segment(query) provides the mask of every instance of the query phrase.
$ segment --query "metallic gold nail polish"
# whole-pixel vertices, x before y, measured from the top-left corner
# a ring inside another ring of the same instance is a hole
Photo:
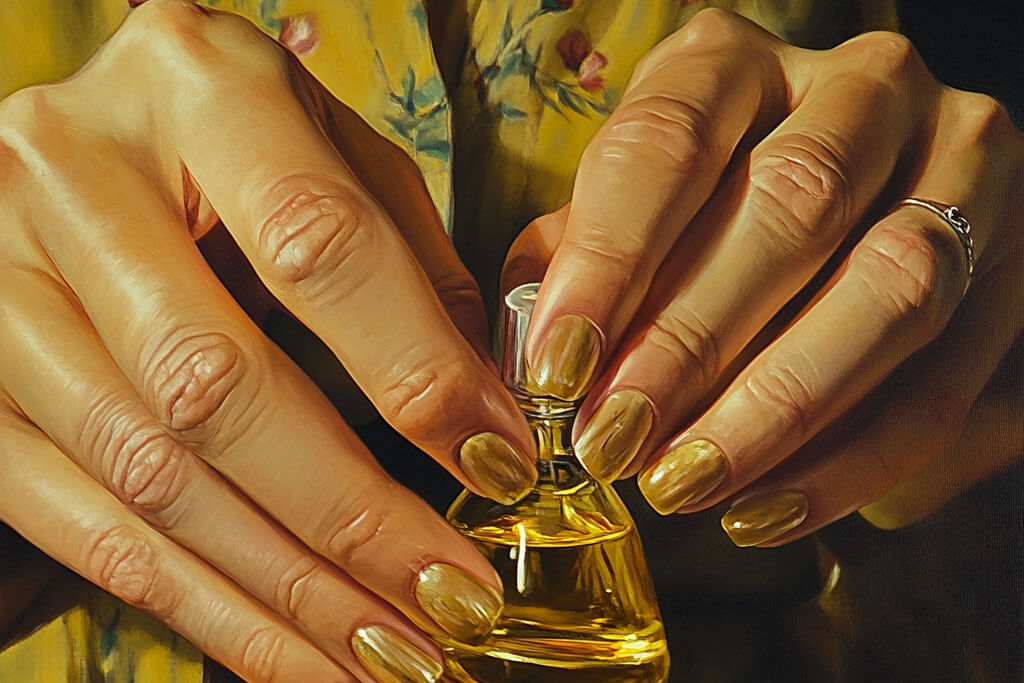
[[[571,314],[561,316],[552,323],[538,353],[536,367],[531,369],[535,383],[541,390],[554,397],[569,401],[575,400],[583,394],[598,362],[602,343],[600,334],[592,322],[580,315]]]
[[[471,643],[479,641],[491,631],[503,607],[503,599],[498,592],[459,568],[443,563],[434,563],[421,570],[414,591],[418,604],[440,627],[463,642]]]
[[[783,491],[743,501],[729,510],[721,519],[722,526],[733,542],[740,547],[754,546],[771,540],[797,527],[806,519],[809,510],[807,497],[802,493],[794,491]]]
[[[352,648],[363,667],[381,683],[436,683],[444,672],[441,664],[391,630],[379,625],[356,628],[351,639]]]
[[[460,448],[459,464],[465,474],[490,498],[504,504],[511,504],[521,499],[533,488],[538,476],[535,467],[527,465],[508,441],[498,434],[485,432],[469,437]]]
[[[630,389],[616,391],[605,399],[590,420],[576,444],[576,454],[587,471],[596,479],[606,482],[614,480],[632,461],[649,433],[653,423],[653,408],[648,398],[638,391]]]
[[[638,480],[640,490],[651,505],[661,514],[669,514],[684,506],[695,503],[704,498],[720,484],[727,474],[728,466],[720,450],[709,441],[700,439],[682,444],[665,454],[656,464],[641,475]]]

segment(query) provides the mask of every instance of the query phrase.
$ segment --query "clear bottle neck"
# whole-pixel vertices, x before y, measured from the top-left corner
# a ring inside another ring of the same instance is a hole
[[[572,444],[572,429],[579,402],[569,402],[549,397],[534,396],[518,392],[514,392],[518,405],[523,412],[531,429],[537,446],[539,479],[537,485],[561,488],[575,486],[586,481],[588,476],[574,455]]]

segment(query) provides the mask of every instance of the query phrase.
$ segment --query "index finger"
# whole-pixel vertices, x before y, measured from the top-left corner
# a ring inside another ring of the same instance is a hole
[[[156,14],[147,45],[173,49],[176,60],[170,76],[181,89],[168,99],[165,87],[151,95],[176,151],[268,288],[328,345],[389,423],[470,487],[500,501],[511,502],[525,495],[535,482],[534,449],[528,426],[508,393],[453,324],[416,259],[389,216],[363,186],[295,95],[291,80],[305,77],[288,54],[242,19],[226,14],[198,12],[188,3],[167,2],[138,8]],[[231,103],[232,126],[212,128],[195,122],[213,116],[219,102]],[[197,59],[208,52],[216,52],[216,59]]]
[[[540,293],[528,341],[528,359],[538,384],[551,394],[570,401],[585,391],[604,351],[615,346],[638,309],[659,266],[688,223],[711,194],[739,142],[758,118],[784,103],[782,75],[770,49],[750,50],[751,40],[767,43],[770,35],[746,27],[747,22],[726,12],[706,10],[693,19],[684,31],[662,43],[640,63],[620,105],[590,143],[581,160],[563,239],[555,253]],[[679,64],[685,59],[687,79],[680,81]]]

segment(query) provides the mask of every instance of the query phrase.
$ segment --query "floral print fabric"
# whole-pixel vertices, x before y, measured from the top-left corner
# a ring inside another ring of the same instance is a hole
[[[420,167],[439,212],[462,255],[490,299],[496,292],[496,275],[510,241],[529,220],[568,201],[576,165],[587,142],[615,106],[639,57],[701,10],[710,5],[736,10],[796,44],[827,45],[868,28],[895,28],[893,0],[852,0],[842,3],[816,0],[452,0],[428,20],[428,8],[419,0],[202,0],[203,5],[244,15],[291,50],[338,97],[409,154]],[[81,605],[0,654],[0,679],[20,661],[100,651],[88,667],[108,680],[149,670],[145,680],[201,681],[200,655],[173,633],[97,590],[84,597]],[[26,85],[64,77],[74,72],[115,29],[138,0],[1,0],[0,5],[0,98]],[[130,632],[118,625],[134,624]]]

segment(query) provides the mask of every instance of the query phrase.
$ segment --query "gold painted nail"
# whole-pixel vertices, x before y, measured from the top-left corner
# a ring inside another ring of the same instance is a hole
[[[501,503],[509,505],[525,497],[536,483],[538,475],[535,467],[527,465],[508,441],[497,433],[485,432],[469,437],[461,446],[459,464],[467,476],[489,497]]]
[[[722,518],[721,523],[723,528],[735,544],[740,547],[754,546],[771,540],[797,527],[806,519],[809,510],[807,497],[802,493],[794,491],[782,491],[743,501],[729,510]]]
[[[604,400],[586,426],[576,445],[576,453],[585,469],[597,480],[608,482],[618,477],[634,458],[650,431],[653,421],[653,407],[648,398],[638,391],[630,389],[614,392]]]
[[[583,394],[599,359],[602,343],[600,334],[594,324],[580,315],[570,314],[557,318],[550,327],[538,353],[537,368],[532,368],[534,381],[541,390],[554,397],[569,401],[575,400]]]
[[[728,466],[720,450],[710,442],[702,439],[685,443],[673,449],[660,459],[657,464],[642,474],[638,481],[639,488],[652,507],[661,514],[667,515],[686,505],[693,504],[704,498],[722,482],[727,473]]]
[[[436,683],[444,672],[441,664],[390,629],[375,625],[357,628],[351,638],[352,648],[363,667],[381,683]]]
[[[434,563],[421,570],[414,591],[417,602],[423,609],[439,626],[462,642],[471,643],[479,641],[491,631],[504,605],[502,597],[498,592],[462,570],[448,564]]]

